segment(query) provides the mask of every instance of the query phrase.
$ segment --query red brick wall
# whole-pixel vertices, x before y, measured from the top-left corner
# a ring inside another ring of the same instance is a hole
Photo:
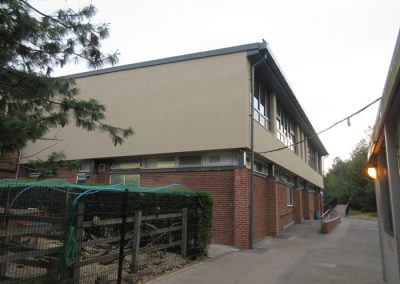
[[[258,240],[262,239],[267,236],[267,180],[263,177],[255,176],[254,181],[254,240]]]
[[[294,206],[294,219],[296,223],[300,223],[303,222],[304,218],[303,213],[303,196],[302,192],[300,188],[293,188],[293,196],[294,202],[293,200]]]
[[[234,215],[233,219],[234,225],[234,246],[238,248],[245,249],[249,248],[249,220],[250,216],[249,205],[249,170],[245,168],[239,169],[234,169],[234,186],[233,190],[234,198]]]
[[[322,233],[327,234],[331,232],[337,225],[341,223],[341,218],[339,217],[336,218],[328,221],[324,221],[322,224],[322,230],[321,228]]]
[[[91,173],[87,175],[85,182],[85,184],[109,184],[110,178],[111,163],[105,163],[105,169],[104,171],[100,171],[96,173]],[[57,178],[65,179],[69,182],[72,183],[76,183],[77,173],[78,173],[78,169],[58,169],[57,172]]]
[[[140,173],[140,185],[146,187],[156,187],[175,183],[182,184],[189,189],[196,189],[209,192],[213,199],[212,241],[216,243],[232,245],[238,248],[246,249],[249,245],[249,187],[250,171],[244,167],[232,170],[187,171],[171,172],[152,172]],[[314,193],[293,189],[293,206],[287,206],[287,196],[286,185],[278,182],[273,178],[267,178],[255,175],[254,180],[254,240],[259,240],[268,235],[276,236],[282,230],[284,226],[296,220],[302,220],[303,215],[307,219],[314,216],[314,201]],[[86,183],[108,184],[111,164],[107,163],[104,171],[87,176]],[[59,169],[58,178],[64,178],[73,183],[76,181],[77,170]]]
[[[4,170],[0,170],[0,178],[3,179],[15,179],[15,172]]]
[[[76,169],[62,169],[62,168],[57,170],[57,178],[62,179],[64,179],[71,183],[76,183],[76,177],[78,170]]]
[[[234,196],[233,187],[234,185],[233,170],[227,171],[216,171],[182,172],[154,173],[140,173],[140,185],[146,187],[150,187],[161,186],[176,183],[183,184],[186,188],[203,190],[210,193],[213,199],[212,237],[212,241],[216,243],[231,245],[234,245]]]
[[[278,188],[278,203],[279,215],[280,219],[279,226],[280,230],[282,230],[284,226],[294,221],[294,211],[293,206],[287,206],[287,187],[285,184],[279,183],[277,184]]]
[[[279,203],[278,196],[278,185],[274,178],[267,178],[267,198],[268,202],[267,211],[267,229],[268,235],[272,236],[276,236],[279,233],[280,229],[280,224],[279,226],[280,220],[279,210],[278,201]]]
[[[310,220],[314,220],[314,194],[313,192],[309,192],[308,194],[309,202],[309,218]]]
[[[322,209],[321,202],[321,197],[319,193],[317,191],[314,195],[314,211],[319,211],[321,215],[322,213],[321,214]]]
[[[314,209],[315,211],[314,204],[314,194],[313,192],[309,192],[305,190],[304,192],[303,190],[303,205],[304,219],[307,220],[314,220]]]
[[[95,174],[91,175],[86,179],[86,183],[99,184],[109,184],[110,180],[111,162],[107,163],[103,163],[105,164],[105,168],[104,171],[99,171]]]

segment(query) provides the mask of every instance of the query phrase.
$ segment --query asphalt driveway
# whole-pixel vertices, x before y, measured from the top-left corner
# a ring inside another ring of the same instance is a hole
[[[270,237],[256,243],[253,250],[231,252],[226,254],[186,268],[168,275],[163,276],[147,283],[157,284],[164,283],[233,283],[254,284],[258,283],[273,284],[307,284],[316,283],[365,284],[369,283],[377,284],[384,283],[382,277],[377,222],[346,218],[342,218],[342,222],[328,235],[319,234],[319,221],[306,221],[301,224],[296,224],[283,231],[281,235],[275,238]]]

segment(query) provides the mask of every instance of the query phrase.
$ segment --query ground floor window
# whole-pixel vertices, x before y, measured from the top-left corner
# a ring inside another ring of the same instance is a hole
[[[286,186],[287,196],[287,206],[293,206],[293,188],[289,186]]]
[[[111,174],[110,177],[110,184],[134,184],[139,186],[140,179],[140,175],[138,174]]]

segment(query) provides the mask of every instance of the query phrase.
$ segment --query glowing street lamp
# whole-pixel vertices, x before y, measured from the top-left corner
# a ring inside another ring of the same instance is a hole
[[[375,167],[369,167],[367,171],[368,174],[371,178],[376,179],[377,177],[377,171]]]

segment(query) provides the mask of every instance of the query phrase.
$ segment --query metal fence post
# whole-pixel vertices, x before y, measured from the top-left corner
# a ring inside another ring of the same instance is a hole
[[[182,257],[186,258],[187,248],[187,226],[188,214],[188,210],[187,208],[183,208],[182,213],[182,238],[181,253]]]
[[[142,211],[137,210],[136,212],[135,210],[134,223],[134,227],[133,244],[132,263],[132,268],[133,272],[137,272],[139,268],[139,260],[140,240],[140,236],[141,232],[140,231],[142,215]]]
[[[85,207],[83,202],[79,202],[78,204],[76,220],[76,244],[75,257],[75,261],[73,273],[73,283],[79,283],[80,273],[81,251],[84,234],[84,207]]]
[[[125,189],[125,191],[123,195],[123,201],[122,216],[122,220],[120,232],[121,236],[120,237],[119,258],[118,268],[118,272],[117,283],[120,284],[122,283],[122,276],[124,261],[124,251],[126,232],[126,223],[127,211],[128,193],[128,189]]]

